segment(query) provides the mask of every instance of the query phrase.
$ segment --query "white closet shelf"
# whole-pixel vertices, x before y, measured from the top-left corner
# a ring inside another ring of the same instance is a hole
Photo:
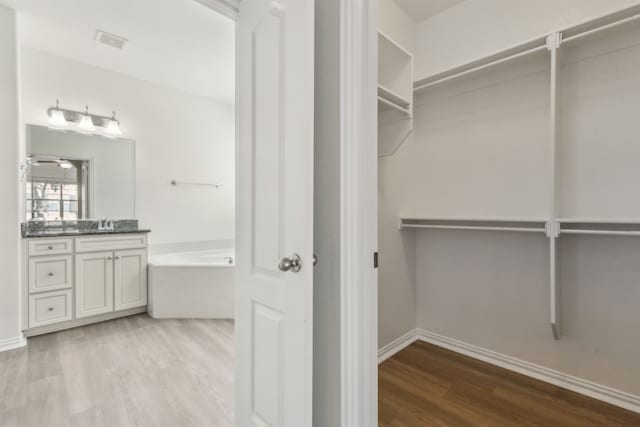
[[[408,111],[412,102],[404,98],[400,95],[380,84],[378,86],[378,98],[383,99],[397,106],[403,110]]]
[[[640,236],[640,221],[636,220],[612,219],[564,219],[558,221],[560,224],[560,235],[597,235],[620,236]]]
[[[420,92],[430,87],[515,59],[546,50],[548,36],[545,36],[499,51],[478,59],[420,79],[414,82],[414,92]],[[570,42],[600,32],[609,30],[624,24],[640,20],[640,5],[634,5],[596,19],[589,20],[584,22],[549,34],[559,33],[563,42]]]
[[[399,229],[436,229],[459,230],[482,231],[521,232],[530,233],[545,233],[546,220],[537,218],[516,219],[512,218],[400,218]]]
[[[398,105],[382,97],[378,96],[378,112],[383,113],[389,111],[395,111],[400,113],[407,117],[412,116],[409,110]]]
[[[575,217],[573,218],[558,218],[557,221],[561,223],[570,224],[582,223],[595,224],[640,224],[640,218],[613,218],[591,217]]]

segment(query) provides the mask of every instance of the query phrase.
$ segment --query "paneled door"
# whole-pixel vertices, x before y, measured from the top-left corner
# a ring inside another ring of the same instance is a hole
[[[147,253],[145,249],[116,251],[114,254],[115,263],[114,268],[114,280],[115,310],[121,310],[143,306],[147,305]]]
[[[75,259],[76,267],[76,317],[80,318],[109,312],[113,311],[113,252],[100,252],[81,254],[76,255]]]
[[[243,0],[240,4],[238,23],[238,92],[237,205],[238,213],[237,236],[238,272],[236,318],[236,426],[280,426],[299,427],[312,426],[312,383],[313,227],[314,0]]]

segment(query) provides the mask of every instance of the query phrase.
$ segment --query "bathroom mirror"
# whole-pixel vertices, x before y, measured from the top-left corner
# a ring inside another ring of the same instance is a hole
[[[102,136],[52,130],[44,126],[27,125],[26,134],[27,163],[24,176],[25,190],[25,220],[65,220],[111,218],[135,218],[135,143],[131,140],[119,138],[106,138]]]

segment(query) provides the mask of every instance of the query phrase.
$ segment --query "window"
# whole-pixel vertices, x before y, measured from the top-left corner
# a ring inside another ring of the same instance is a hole
[[[88,165],[87,161],[32,159],[32,164],[26,184],[26,220],[74,220],[86,218],[88,214],[86,207],[86,186]]]

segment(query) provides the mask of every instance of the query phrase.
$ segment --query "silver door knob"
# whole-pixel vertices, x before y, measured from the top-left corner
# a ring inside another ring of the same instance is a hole
[[[280,261],[278,266],[281,271],[285,272],[290,270],[293,272],[300,272],[302,265],[301,257],[297,254],[293,254],[291,258],[284,258]]]
[[[54,311],[54,307],[53,306],[49,306],[48,309],[48,311]]]

